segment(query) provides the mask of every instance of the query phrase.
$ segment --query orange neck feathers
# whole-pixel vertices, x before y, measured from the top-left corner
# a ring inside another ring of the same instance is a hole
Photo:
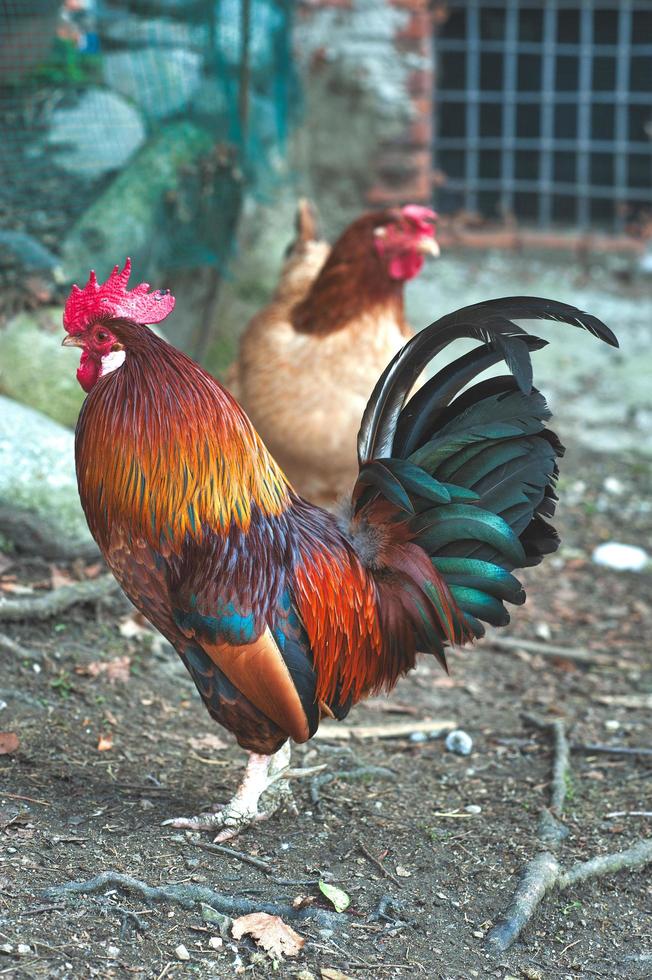
[[[289,485],[246,417],[229,393],[197,364],[148,330],[126,321],[115,326],[115,332],[124,343],[128,353],[122,367],[100,380],[87,398],[78,422],[76,457],[80,495],[91,530],[101,546],[107,545],[113,525],[128,527],[132,536],[141,537],[154,547],[175,550],[187,535],[199,538],[204,524],[227,533],[233,525],[247,532],[255,506],[266,516],[279,516],[289,505]]]
[[[353,223],[336,242],[326,262],[307,295],[292,311],[291,320],[296,332],[323,336],[341,329],[365,315],[387,313],[394,317],[404,331],[408,332],[403,305],[404,282],[390,277],[385,264],[374,246],[374,229],[378,223],[378,215],[370,214]]]

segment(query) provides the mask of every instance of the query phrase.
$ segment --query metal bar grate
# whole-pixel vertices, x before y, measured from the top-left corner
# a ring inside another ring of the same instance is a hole
[[[556,223],[585,227],[600,226],[620,231],[631,222],[643,220],[652,213],[652,1],[636,0],[495,0],[489,5],[473,0],[449,4],[449,16],[434,39],[438,58],[435,134],[435,165],[444,179],[438,182],[437,208],[446,214],[463,208],[494,219],[513,214],[524,223],[531,221],[544,228]]]

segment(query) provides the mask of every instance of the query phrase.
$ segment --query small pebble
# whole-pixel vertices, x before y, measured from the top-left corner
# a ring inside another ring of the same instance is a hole
[[[551,640],[552,634],[551,629],[548,623],[544,621],[537,624],[535,628],[535,634],[537,638],[547,642]]]
[[[481,814],[482,810],[481,806],[474,804],[469,804],[464,808],[467,813],[472,814]]]
[[[30,945],[22,943],[17,946],[17,952],[19,956],[23,956],[31,954],[32,951]]]
[[[598,546],[593,552],[592,560],[597,564],[617,570],[626,571],[642,571],[650,560],[646,551],[640,547],[614,542],[608,542]]]
[[[626,488],[622,481],[615,477],[611,476],[606,478],[603,483],[603,486],[606,492],[618,496],[622,495]]]
[[[177,959],[182,961],[186,961],[190,960],[190,955],[185,945],[181,944],[176,947],[175,952]]]
[[[473,936],[480,939],[484,938],[484,933],[480,930],[476,930],[472,932]]]
[[[209,944],[208,944],[211,949],[220,949],[223,945],[223,939],[220,937],[214,936],[209,939]]]
[[[445,742],[445,746],[448,751],[463,756],[467,756],[471,753],[473,746],[472,738],[463,730],[458,729],[450,732],[446,738]]]
[[[607,719],[604,724],[605,728],[610,731],[617,731],[621,726],[619,721],[615,719]]]
[[[10,943],[0,944],[0,953],[11,954],[13,953],[13,947]]]
[[[108,956],[112,958],[119,956],[120,952],[119,948],[114,945],[109,945],[106,951]]]
[[[424,732],[414,732],[409,735],[409,740],[414,743],[422,743],[427,741],[428,735]]]

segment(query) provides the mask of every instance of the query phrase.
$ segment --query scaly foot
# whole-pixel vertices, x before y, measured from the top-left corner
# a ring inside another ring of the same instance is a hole
[[[164,821],[164,825],[170,825],[176,828],[200,831],[220,831],[214,839],[216,843],[222,843],[229,840],[254,823],[267,819],[285,802],[298,813],[288,781],[288,776],[309,775],[322,768],[305,770],[291,770],[289,765],[290,759],[290,743],[285,743],[278,752],[271,756],[250,753],[245,774],[232,800],[215,812],[202,814],[189,818],[175,818]]]

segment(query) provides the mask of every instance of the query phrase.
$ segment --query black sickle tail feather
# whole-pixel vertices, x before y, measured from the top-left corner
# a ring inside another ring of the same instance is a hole
[[[564,450],[556,435],[545,427],[550,415],[544,398],[532,385],[531,353],[547,343],[512,322],[512,318],[554,320],[581,327],[612,346],[619,346],[614,334],[598,319],[571,306],[540,298],[512,297],[469,306],[438,320],[412,339],[395,357],[378,381],[364,414],[358,441],[360,470],[353,496],[354,513],[364,517],[373,501],[383,497],[405,514],[414,541],[423,548],[464,619],[465,633],[480,636],[484,631],[481,620],[497,626],[510,621],[503,602],[522,603],[526,597],[512,570],[536,563],[558,547],[558,536],[548,521],[555,514],[557,462]],[[469,337],[480,341],[480,347],[446,365],[407,402],[408,394],[427,364],[452,341]],[[481,372],[503,359],[513,374],[471,384]],[[457,629],[443,635],[449,641],[459,637]],[[434,642],[432,652],[441,653]]]

